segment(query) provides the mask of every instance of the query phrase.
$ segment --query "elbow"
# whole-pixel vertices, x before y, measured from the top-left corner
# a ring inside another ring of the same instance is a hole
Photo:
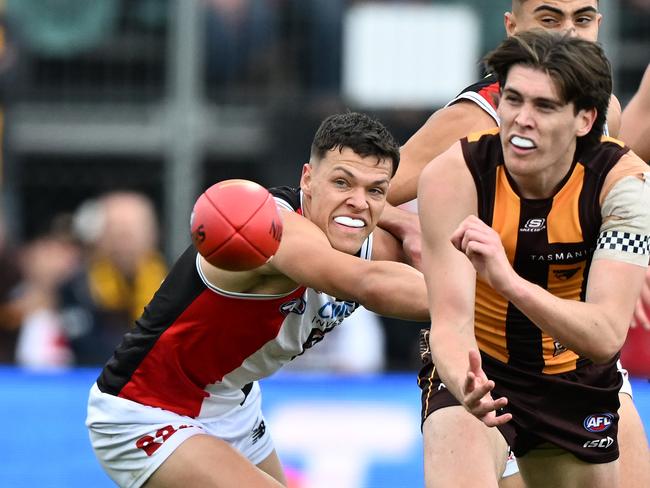
[[[606,364],[611,361],[618,351],[610,352],[612,351],[603,351],[596,354],[589,355],[589,358],[593,363],[598,365],[602,365]]]
[[[599,343],[587,354],[585,354],[593,363],[601,365],[610,362],[620,351],[623,346],[625,339],[625,335],[621,338],[613,337],[608,340],[604,340]]]

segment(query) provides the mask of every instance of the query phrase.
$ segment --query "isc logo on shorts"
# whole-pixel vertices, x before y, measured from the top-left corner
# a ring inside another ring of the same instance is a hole
[[[600,448],[604,449],[610,447],[614,443],[614,439],[608,436],[606,438],[593,440],[585,442],[583,445],[584,448]]]
[[[583,424],[585,429],[590,432],[602,432],[607,430],[611,426],[613,419],[613,415],[608,413],[602,414],[595,414],[591,415],[585,419]]]

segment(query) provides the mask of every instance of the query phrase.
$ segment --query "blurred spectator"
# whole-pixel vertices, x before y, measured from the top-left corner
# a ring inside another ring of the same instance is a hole
[[[293,26],[294,34],[292,38],[297,50],[297,71],[301,79],[302,84],[312,96],[339,96],[341,80],[342,46],[343,19],[345,10],[351,0],[286,0],[289,7],[289,13]]]
[[[80,271],[61,288],[61,304],[62,318],[75,359],[76,364],[89,365],[103,364],[110,356],[123,335],[141,313],[166,275],[167,267],[157,246],[158,236],[158,226],[154,208],[150,200],[142,194],[130,192],[115,192],[104,195],[95,201],[86,202],[76,211],[74,226],[80,238],[88,247],[86,260]]]
[[[0,216],[0,362],[17,364],[34,367],[66,366],[72,361],[58,317],[57,288],[75,271],[78,260],[78,250],[67,234],[60,232],[56,229],[44,236],[37,238],[21,248],[15,248],[8,241],[6,234],[6,227]]]
[[[16,348],[16,363],[22,366],[37,368],[65,367],[71,365],[73,359],[58,312],[58,288],[75,273],[78,267],[80,254],[78,245],[73,241],[67,229],[54,228],[51,232],[28,243],[20,252],[20,261],[23,278],[16,292],[23,305],[23,313]]]
[[[276,0],[203,0],[206,4],[206,27],[207,55],[206,65],[209,83],[216,82],[221,85],[231,85],[235,82],[254,78],[262,73],[267,76],[271,69],[269,58],[274,42],[277,38],[277,17]]]
[[[22,316],[21,309],[16,300],[15,292],[22,278],[21,272],[18,263],[18,253],[8,238],[7,229],[2,207],[0,207],[0,363],[13,363],[15,359],[15,348]]]

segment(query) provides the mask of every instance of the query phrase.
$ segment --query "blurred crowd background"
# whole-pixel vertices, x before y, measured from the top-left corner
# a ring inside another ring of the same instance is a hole
[[[311,138],[322,117],[348,109],[370,112],[384,122],[402,143],[440,106],[481,75],[480,58],[504,37],[502,14],[510,8],[510,0],[407,1],[311,0],[0,0],[0,94],[2,143],[0,221],[0,363],[45,368],[103,364],[153,294],[175,257],[189,244],[189,216],[194,200],[208,185],[227,178],[249,178],[266,186],[298,184],[301,165],[308,160]],[[339,328],[324,343],[294,363],[293,368],[344,371],[409,371],[418,368],[417,332],[424,325],[386,319],[364,312],[355,317],[356,326]],[[600,39],[612,60],[616,93],[624,107],[635,91],[650,58],[650,0],[604,0],[599,3],[604,16]]]

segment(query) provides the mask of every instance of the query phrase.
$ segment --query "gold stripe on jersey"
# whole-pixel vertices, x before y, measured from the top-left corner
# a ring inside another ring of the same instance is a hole
[[[553,199],[553,205],[547,217],[547,227],[548,241],[550,244],[557,243],[578,243],[583,241],[584,239],[579,218],[579,201],[584,179],[584,167],[578,163],[575,168],[569,179]]]
[[[508,301],[493,291],[482,279],[477,279],[476,292],[476,306],[475,317],[477,341],[481,349],[488,354],[501,361],[507,362],[509,356],[506,344],[506,332],[503,326],[506,319]],[[494,209],[492,227],[499,233],[510,264],[514,264],[514,255],[516,248],[520,215],[520,200],[509,184],[504,167],[498,165],[496,172],[495,204]]]
[[[489,129],[481,131],[474,132],[469,134],[467,137],[468,142],[475,142],[485,135],[495,135],[499,133],[499,128],[497,127],[495,128]]]
[[[498,294],[494,292],[490,286],[481,279],[477,277],[475,303],[475,335],[479,349],[494,358],[505,363],[509,361],[509,353],[506,344],[506,330],[504,326],[506,319],[508,301]]]
[[[618,139],[608,136],[603,135],[601,138],[601,142],[610,142],[616,144],[621,147],[622,147],[626,146],[624,142]]]
[[[514,262],[514,255],[516,248],[520,216],[520,202],[519,198],[510,185],[507,178],[505,167],[502,165],[496,168],[497,173],[496,178],[495,201],[492,226],[500,235],[509,261],[512,265]]]
[[[579,243],[584,241],[579,215],[579,199],[583,186],[585,169],[581,164],[577,164],[569,179],[554,198],[552,207],[547,218],[547,234],[549,244],[558,243]],[[584,273],[586,265],[586,255],[581,262],[570,264],[549,264],[547,290],[554,295],[564,299],[580,300],[581,292],[584,282]],[[566,350],[550,336],[542,334],[542,347],[545,366],[543,372],[549,374],[557,374],[575,369],[579,356],[572,351]]]

